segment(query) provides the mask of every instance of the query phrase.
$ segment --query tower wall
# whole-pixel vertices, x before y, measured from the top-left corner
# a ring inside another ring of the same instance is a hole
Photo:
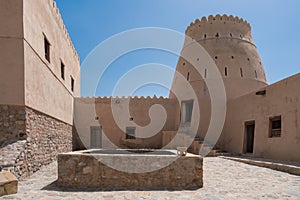
[[[191,45],[196,42],[204,48],[213,60],[218,68],[224,83],[227,99],[230,100],[249,93],[267,85],[267,82],[263,64],[253,40],[251,30],[249,23],[240,18],[226,15],[218,15],[214,16],[204,17],[200,20],[198,19],[189,26],[186,30],[186,38],[182,52]],[[201,76],[192,64],[180,56],[177,66],[176,71],[186,77],[197,95],[201,113],[198,137],[204,138],[210,121],[211,113],[211,104],[209,91],[205,82],[207,81],[214,82],[214,76],[211,76],[212,70],[211,66],[204,66],[207,62],[200,59],[196,52],[192,52],[193,58],[195,63],[204,69]],[[180,92],[185,89],[176,83],[176,77],[174,77],[172,91]],[[171,93],[170,98],[175,98]]]
[[[185,34],[192,39],[192,42],[198,42],[209,54],[213,59],[218,67],[224,82],[228,99],[233,99],[237,97],[248,93],[259,88],[266,86],[267,82],[263,64],[253,40],[250,25],[245,21],[237,17],[229,16],[222,16],[218,15],[214,17],[209,15],[208,19],[204,17],[200,20],[197,20],[188,27]],[[180,58],[177,66],[177,70],[186,77],[189,71],[190,73],[190,82],[201,81],[205,79],[210,79],[210,66],[204,66],[207,70],[207,77],[202,77],[196,73],[191,64],[186,61],[182,58]],[[190,40],[186,40],[183,49],[191,45]],[[201,60],[198,60],[199,64],[201,65]],[[225,67],[227,70],[227,74],[225,74]],[[195,60],[199,59],[196,56]]]

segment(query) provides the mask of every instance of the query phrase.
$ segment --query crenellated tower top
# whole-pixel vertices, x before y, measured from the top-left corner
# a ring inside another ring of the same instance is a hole
[[[210,56],[212,60],[218,68],[221,76],[222,76],[226,91],[227,99],[233,99],[266,86],[267,82],[264,67],[256,46],[252,37],[251,26],[246,20],[238,17],[217,14],[216,16],[211,15],[208,17],[202,17],[201,20],[197,19],[188,26],[185,32],[186,36],[183,48],[184,53],[188,51],[192,44],[198,43]],[[209,65],[206,60],[201,60],[200,57],[201,52],[195,52],[194,50],[188,53],[194,61],[193,65],[182,57],[180,57],[177,66],[176,71],[183,75],[193,86],[200,100],[209,97],[207,92],[206,81],[213,79],[216,76],[210,76],[213,72],[212,65]],[[176,78],[175,76],[172,87],[172,91],[177,91],[181,92],[182,88],[176,82]],[[196,70],[198,66],[198,69],[202,68],[200,75]],[[171,93],[170,97],[173,97]]]
[[[222,15],[217,14],[216,16],[211,15],[207,18],[203,16],[201,20],[197,19],[188,26],[186,30],[186,35],[196,40],[201,40],[219,38],[230,38],[243,40],[252,43],[254,46],[254,43],[251,32],[251,27],[249,23],[245,20],[241,18],[232,16]]]
[[[204,16],[204,17],[201,18],[201,20],[197,19],[193,22],[187,28],[187,30],[192,27],[195,26],[203,25],[207,24],[222,23],[226,24],[227,23],[240,24],[246,26],[250,29],[251,29],[251,27],[249,23],[245,20],[241,18],[237,17],[232,16],[234,15],[227,16],[225,13],[222,17],[220,14],[215,15],[217,16],[210,15],[208,18]]]

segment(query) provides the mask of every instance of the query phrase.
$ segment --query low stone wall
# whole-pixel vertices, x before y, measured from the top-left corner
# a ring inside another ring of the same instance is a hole
[[[173,190],[196,189],[203,187],[203,160],[198,156],[189,154],[185,157],[177,157],[176,151],[174,155],[158,155],[122,154],[114,154],[110,153],[106,154],[89,154],[88,151],[75,152],[58,155],[58,186],[67,189],[86,189],[115,190],[136,189],[134,190],[155,189],[169,189]],[[135,170],[143,169],[154,165],[160,165],[165,166],[160,169],[151,172],[131,173]],[[113,163],[122,168],[122,169],[126,169],[130,172],[119,171],[108,166],[108,163]],[[175,161],[168,165],[164,165],[170,160]]]
[[[1,105],[0,106],[0,144],[8,140],[15,139],[15,138],[22,139],[26,139],[26,123],[25,108],[26,107],[22,106]]]
[[[15,176],[9,172],[0,172],[0,197],[6,195],[16,194],[18,191],[18,182]]]

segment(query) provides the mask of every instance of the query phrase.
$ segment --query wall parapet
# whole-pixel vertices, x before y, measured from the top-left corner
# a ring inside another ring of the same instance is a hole
[[[221,16],[222,15],[218,14],[214,16],[210,14],[208,18],[206,17],[205,16],[200,19],[202,20],[197,19],[193,22],[191,22],[189,26],[188,26],[186,30],[188,30],[194,26],[199,25],[197,26],[207,24],[211,24],[215,22],[228,22],[245,25],[247,27],[250,29],[251,29],[251,25],[245,20],[236,16],[231,15],[229,16],[225,14]]]
[[[59,23],[60,29],[61,27],[67,39],[69,44],[72,49],[74,54],[79,62],[80,62],[80,59],[78,54],[74,46],[70,36],[66,27],[64,23],[58,7],[57,6],[55,0],[48,0],[49,3],[52,8],[53,8],[52,11],[54,15],[57,19]]]
[[[215,16],[211,15],[207,18],[203,16],[201,20],[197,19],[188,26],[185,32],[187,36],[189,36],[192,41],[188,42],[189,43],[195,41],[193,40],[199,41],[203,41],[211,39],[237,39],[245,41],[250,43],[254,45],[254,43],[251,32],[251,27],[249,23],[245,20],[241,18],[232,16],[232,15],[228,16],[224,14],[223,16],[218,14]]]
[[[129,100],[129,101],[134,100],[139,100],[152,101],[165,102],[176,101],[176,99],[173,99],[161,96],[157,97],[159,96],[154,95],[153,97],[147,96],[133,96],[135,97],[129,96],[118,96],[114,97],[110,96],[96,97],[79,97],[75,98],[75,102],[76,101],[84,103],[96,103],[107,102],[111,102],[112,100],[116,101],[118,100],[122,101]]]

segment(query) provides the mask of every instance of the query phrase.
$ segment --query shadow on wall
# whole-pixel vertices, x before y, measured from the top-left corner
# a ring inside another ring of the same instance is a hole
[[[86,150],[86,148],[82,142],[78,134],[76,127],[73,124],[72,129],[72,151]],[[73,123],[74,124],[75,124],[74,120]]]

